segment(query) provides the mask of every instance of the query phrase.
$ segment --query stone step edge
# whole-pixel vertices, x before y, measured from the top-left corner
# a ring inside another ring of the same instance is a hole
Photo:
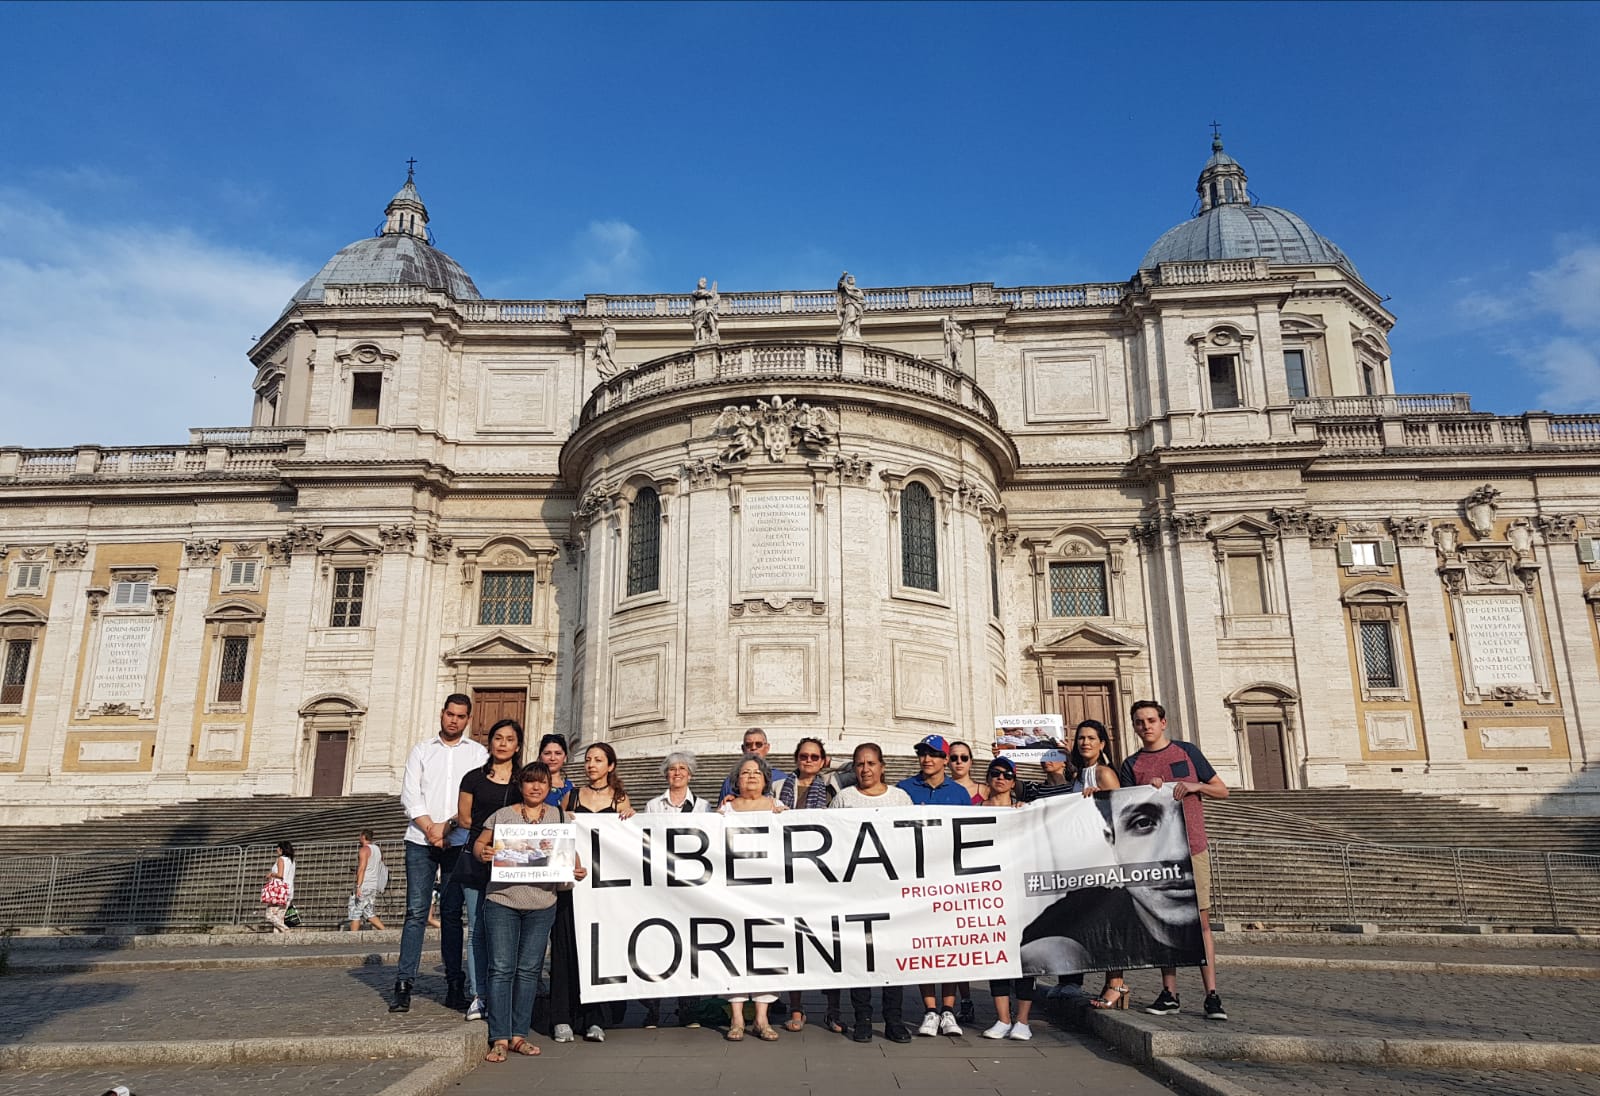
[[[443,1063],[462,1073],[476,1064],[483,1047],[483,1030],[475,1026],[456,1034],[415,1034],[258,1038],[254,1039],[100,1042],[93,1044],[92,1065],[159,1066],[186,1065],[214,1066],[280,1062],[303,1062],[373,1058],[405,1058]],[[26,1043],[0,1046],[0,1071],[81,1068],[86,1064],[84,1043]]]
[[[1589,1072],[1600,1071],[1600,1044],[1471,1040],[1388,1039],[1371,1037],[1339,1038],[1281,1035],[1240,1035],[1162,1031],[1154,1018],[1119,1016],[1082,1007],[1089,1030],[1145,1068],[1163,1059],[1234,1059],[1278,1063],[1311,1062],[1346,1065]]]

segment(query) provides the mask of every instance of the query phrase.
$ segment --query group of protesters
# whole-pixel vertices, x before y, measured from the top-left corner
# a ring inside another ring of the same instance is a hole
[[[1041,761],[1044,780],[1019,782],[1014,761],[1001,752],[988,762],[982,782],[973,779],[974,751],[968,743],[932,733],[917,743],[918,772],[892,786],[885,781],[883,751],[875,742],[855,746],[848,769],[831,770],[826,745],[816,737],[801,738],[794,748],[792,773],[776,768],[767,759],[772,747],[764,730],[752,727],[743,735],[741,755],[714,802],[693,793],[696,758],[685,750],[668,753],[661,766],[666,789],[638,808],[625,791],[612,746],[593,742],[584,749],[580,782],[567,776],[568,744],[560,734],[544,735],[535,758],[524,763],[524,730],[514,719],[501,719],[489,729],[486,746],[470,738],[471,698],[455,693],[444,701],[438,735],[414,747],[406,764],[401,800],[410,819],[405,841],[407,899],[399,965],[390,1012],[409,1011],[436,879],[447,1006],[488,1022],[488,1062],[541,1052],[527,1037],[548,958],[548,1022],[555,1042],[604,1042],[606,1026],[621,1023],[627,1003],[595,1004],[582,1001],[571,883],[509,883],[491,878],[496,826],[562,824],[577,814],[780,812],[789,809],[942,806],[1017,808],[1058,795],[1089,795],[1138,784],[1169,787],[1183,807],[1204,946],[1204,1016],[1227,1019],[1215,985],[1213,945],[1205,912],[1209,907],[1209,875],[1201,799],[1226,797],[1227,787],[1195,746],[1168,738],[1165,710],[1155,701],[1136,702],[1130,715],[1143,748],[1113,768],[1107,729],[1089,718]],[[924,1015],[914,1034],[959,1036],[977,1018],[969,984],[919,985]],[[991,1039],[1030,1040],[1034,979],[1027,976],[990,983],[998,1020],[982,1034]],[[770,1014],[778,994],[730,995],[725,1038],[735,1042],[746,1038],[746,1002],[754,1006],[750,1029],[760,1041],[781,1038]],[[846,1027],[838,989],[825,991],[824,1027],[864,1043],[873,1038],[871,991],[849,990],[853,1023]],[[910,1042],[901,986],[883,986],[879,998],[886,1039]],[[1092,1008],[1127,1008],[1129,991],[1120,971],[1109,971]],[[719,1003],[679,997],[675,1022],[693,1028],[725,1007]],[[1179,1011],[1175,968],[1162,968],[1162,991],[1144,1011],[1159,1015]],[[790,992],[784,1030],[799,1032],[808,1024],[800,992]],[[646,1028],[660,1025],[663,1001],[644,1000]],[[580,882],[587,873],[580,856],[572,874]]]

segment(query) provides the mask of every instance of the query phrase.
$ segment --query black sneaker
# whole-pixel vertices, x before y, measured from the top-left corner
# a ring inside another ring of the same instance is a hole
[[[976,1024],[977,1020],[974,1001],[970,998],[962,998],[959,1002],[956,1018],[959,1024]]]
[[[1202,1006],[1205,1018],[1210,1020],[1225,1021],[1228,1017],[1218,993],[1213,990],[1206,995]]]
[[[859,1043],[870,1043],[873,1038],[873,1031],[870,1022],[864,1023],[856,1023],[853,1027],[851,1035],[852,1040]]]
[[[1179,999],[1175,994],[1163,989],[1152,1003],[1143,1010],[1148,1014],[1157,1015],[1177,1014],[1180,1010]]]
[[[886,1024],[884,1035],[889,1041],[899,1044],[911,1043],[913,1036],[909,1029],[901,1023]]]
[[[412,990],[412,982],[408,980],[400,980],[395,983],[393,994],[393,1000],[389,1007],[390,1013],[400,1013],[409,1012],[411,1006]]]

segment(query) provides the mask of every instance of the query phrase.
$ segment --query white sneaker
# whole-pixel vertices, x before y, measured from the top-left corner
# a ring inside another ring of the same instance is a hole
[[[938,1027],[938,1034],[946,1036],[962,1036],[963,1032],[952,1011],[946,1010],[939,1016]]]
[[[1031,1040],[1032,1036],[1031,1029],[1028,1024],[1019,1022],[1013,1025],[1007,1038],[1022,1041]]]
[[[984,1038],[993,1039],[997,1040],[1006,1038],[1012,1030],[1012,1025],[1002,1021],[997,1021],[982,1033]]]
[[[931,1037],[939,1034],[940,1022],[939,1013],[929,1010],[925,1015],[924,1019],[918,1029],[917,1035]]]
[[[465,1020],[469,1022],[484,1019],[485,1012],[483,1002],[480,997],[474,997],[466,1012]]]
[[[575,1041],[575,1034],[573,1029],[570,1025],[564,1024],[559,1024],[554,1027],[553,1036],[554,1043],[569,1043]]]
[[[605,1038],[605,1034],[603,1029],[597,1025],[591,1025],[586,1031],[584,1035],[585,1041],[604,1043]]]

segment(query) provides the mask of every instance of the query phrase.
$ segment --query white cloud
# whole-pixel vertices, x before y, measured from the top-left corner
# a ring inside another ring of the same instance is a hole
[[[622,220],[601,220],[592,222],[572,241],[573,273],[564,282],[570,293],[596,292],[596,286],[633,286],[637,292],[637,281],[647,257],[642,235],[636,228]]]
[[[1530,273],[1525,284],[1496,291],[1474,290],[1457,300],[1457,313],[1471,327],[1499,327],[1507,332],[1505,352],[1527,370],[1540,386],[1535,403],[1545,410],[1571,412],[1600,410],[1600,338],[1593,333],[1600,332],[1600,244],[1578,243],[1569,245],[1550,266]],[[1553,317],[1557,331],[1551,334],[1548,319]]]
[[[304,276],[283,260],[209,243],[184,230],[137,224],[94,224],[21,190],[0,189],[0,297],[7,305],[0,317],[0,364],[7,382],[0,404],[0,445],[159,444],[185,441],[188,427],[247,423],[250,412],[253,371],[245,355],[253,339],[272,321]]]

